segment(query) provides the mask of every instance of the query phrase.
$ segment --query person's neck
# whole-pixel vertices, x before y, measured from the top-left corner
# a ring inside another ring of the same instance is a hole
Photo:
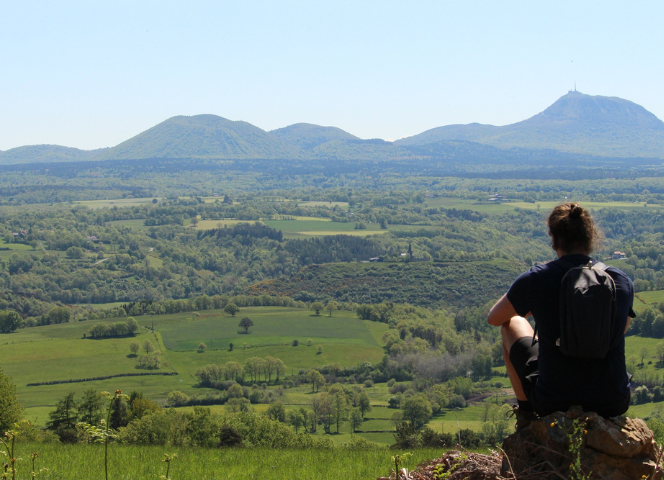
[[[560,258],[567,255],[581,255],[590,256],[590,252],[589,252],[585,250],[576,249],[571,251],[563,251],[562,249],[558,249],[556,250],[555,250],[558,257],[559,258]]]

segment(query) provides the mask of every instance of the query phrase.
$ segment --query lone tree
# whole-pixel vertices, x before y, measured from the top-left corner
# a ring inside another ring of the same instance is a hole
[[[648,353],[648,349],[644,346],[640,351],[641,363],[641,365],[644,365],[644,361],[647,356],[648,358],[649,351]]]
[[[224,311],[232,316],[235,316],[240,310],[238,306],[233,303],[229,303],[224,307]]]
[[[432,412],[431,405],[427,398],[423,395],[416,395],[407,398],[401,405],[402,414],[404,419],[409,421],[412,427],[416,429],[422,426],[430,419]]]
[[[0,333],[11,333],[20,328],[23,322],[21,317],[16,311],[0,311]]]
[[[239,323],[239,327],[244,328],[245,332],[243,333],[248,334],[249,332],[249,328],[255,325],[252,320],[250,319],[251,318],[245,317],[241,319]]]
[[[134,341],[130,343],[130,350],[132,353],[132,355],[137,356],[139,349],[140,351],[140,346],[139,342],[135,341]]]
[[[155,347],[154,346],[150,340],[146,340],[143,345],[143,348],[147,355],[155,351]]]
[[[329,301],[326,306],[325,308],[328,312],[330,317],[332,316],[332,312],[335,310],[338,310],[338,305],[337,303],[333,301]]]
[[[324,305],[320,302],[317,301],[312,304],[310,308],[314,311],[316,316],[319,316],[321,311],[324,309]]]
[[[364,391],[358,395],[357,401],[358,409],[361,415],[362,420],[363,420],[366,412],[370,412],[372,409],[368,395]]]

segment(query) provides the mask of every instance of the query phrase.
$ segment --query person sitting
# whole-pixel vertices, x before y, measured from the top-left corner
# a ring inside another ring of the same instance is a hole
[[[547,220],[552,247],[559,260],[535,266],[518,277],[507,291],[491,309],[488,316],[488,324],[501,328],[504,356],[507,372],[517,399],[517,429],[527,426],[535,415],[544,416],[557,411],[567,411],[572,405],[579,405],[586,411],[593,411],[605,417],[621,415],[627,411],[630,401],[630,377],[626,371],[624,334],[627,330],[631,318],[635,317],[632,307],[634,294],[632,281],[620,270],[609,266],[605,271],[615,282],[615,339],[605,358],[597,359],[578,358],[564,355],[556,342],[561,337],[560,316],[560,284],[570,266],[577,267],[591,262],[590,254],[599,242],[600,235],[590,214],[577,204],[567,203],[554,208]],[[534,341],[535,332],[526,318],[533,317],[538,335]]]

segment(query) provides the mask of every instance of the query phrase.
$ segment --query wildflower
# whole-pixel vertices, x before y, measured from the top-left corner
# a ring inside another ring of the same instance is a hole
[[[550,425],[550,427],[554,427],[555,426],[555,422],[552,422]]]

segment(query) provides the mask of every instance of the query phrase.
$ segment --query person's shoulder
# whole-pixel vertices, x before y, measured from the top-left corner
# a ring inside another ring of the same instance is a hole
[[[611,265],[605,264],[603,265],[606,265],[605,271],[613,275],[622,276],[627,276],[623,271],[616,267]]]
[[[540,281],[537,279],[547,278],[551,276],[552,272],[556,270],[555,261],[551,261],[553,262],[539,263],[535,264],[529,269],[518,276],[514,283],[514,284],[521,285],[535,281]]]
[[[554,260],[547,262],[533,265],[527,273],[530,273],[535,275],[542,274],[546,274],[552,272],[558,272],[563,269],[558,263],[558,262]]]
[[[619,281],[621,280],[628,283],[632,283],[632,282],[628,275],[626,274],[621,270],[616,267],[608,265],[607,266],[606,271],[614,280],[615,281]]]

